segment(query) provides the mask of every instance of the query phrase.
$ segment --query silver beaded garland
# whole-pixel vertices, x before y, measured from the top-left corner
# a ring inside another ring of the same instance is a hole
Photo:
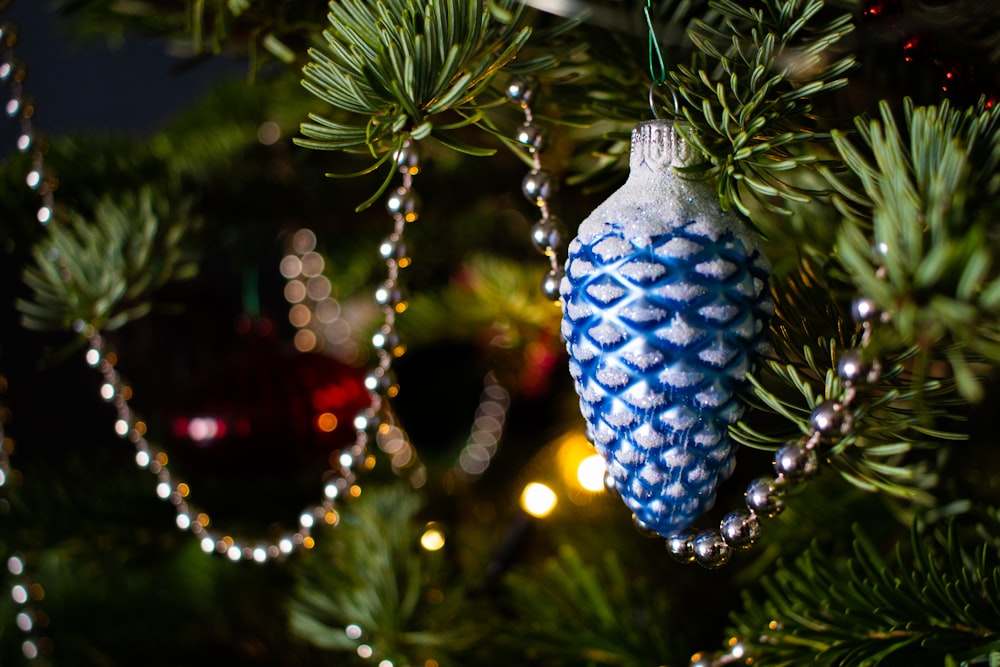
[[[692,550],[697,563],[708,568],[715,568],[723,566],[730,560],[732,553],[730,546],[716,530],[703,530],[692,539]]]
[[[861,385],[869,385],[877,382],[881,375],[881,364],[877,359],[871,360],[866,359],[861,349],[852,349],[844,352],[838,360],[838,375],[846,387],[855,387]]]
[[[667,538],[665,545],[668,552],[676,559],[681,562],[688,563],[695,562],[695,555],[693,547],[693,543],[694,533],[689,530],[676,534]]]
[[[757,514],[744,510],[735,510],[725,515],[720,524],[720,532],[723,538],[734,550],[745,550],[750,548],[758,541],[761,531],[760,523]]]
[[[546,298],[553,301],[560,301],[559,286],[563,276],[563,269],[558,254],[564,240],[561,223],[550,211],[549,200],[555,193],[557,182],[553,174],[542,167],[540,155],[547,145],[547,135],[546,130],[534,121],[531,106],[537,94],[538,81],[530,76],[514,75],[509,81],[506,88],[507,98],[523,110],[525,119],[515,133],[515,140],[526,147],[532,158],[532,169],[523,177],[521,186],[522,192],[529,202],[538,207],[541,217],[532,227],[530,233],[531,239],[536,248],[549,259],[550,267],[540,283],[541,291]]]
[[[768,477],[760,477],[751,482],[745,493],[746,504],[751,513],[768,518],[773,518],[784,509],[784,503],[779,490],[775,483],[775,479]]]
[[[807,479],[816,475],[819,469],[819,460],[815,449],[806,447],[796,442],[788,442],[776,451],[773,463],[774,469],[782,479],[798,482]]]
[[[853,415],[845,403],[837,401],[827,400],[816,405],[810,417],[810,425],[814,432],[818,434],[822,441],[829,444],[835,443],[850,433],[853,427]]]
[[[24,95],[23,84],[27,70],[18,60],[14,50],[18,40],[18,31],[14,25],[0,20],[0,82],[5,83],[11,95],[5,107],[8,117],[20,124],[15,146],[19,152],[31,154],[31,167],[24,182],[40,197],[40,205],[36,212],[36,221],[44,226],[50,222],[54,214],[54,196],[57,180],[47,174],[44,163],[43,143],[37,138],[33,124],[34,106]],[[5,565],[12,582],[8,590],[11,600],[15,606],[14,620],[21,634],[19,638],[0,630],[1,635],[14,642],[19,641],[21,652],[26,664],[47,665],[53,649],[51,640],[41,632],[47,624],[47,616],[38,604],[45,594],[43,586],[31,577],[23,554],[13,549],[7,554]],[[9,509],[8,491],[20,477],[20,472],[11,467],[9,456],[14,450],[14,443],[5,432],[6,409],[0,409],[0,488],[5,492],[0,499],[1,508]],[[0,395],[6,391],[7,379],[0,373]],[[0,17],[8,10],[9,4],[0,0]]]
[[[881,312],[874,300],[864,297],[858,297],[852,302],[851,309],[851,313],[853,318],[857,323],[862,324],[878,321],[881,317]]]

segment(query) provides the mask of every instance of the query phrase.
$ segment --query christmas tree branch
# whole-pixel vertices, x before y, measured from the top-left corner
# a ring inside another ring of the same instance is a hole
[[[997,111],[980,106],[959,111],[948,106],[916,108],[907,101],[902,128],[887,104],[881,105],[881,120],[862,118],[857,123],[863,150],[841,133],[834,133],[835,141],[849,167],[857,174],[872,202],[870,219],[853,219],[842,229],[837,248],[860,291],[893,316],[884,330],[894,335],[874,340],[884,347],[915,345],[924,350],[943,349],[964,397],[979,400],[983,390],[972,365],[978,360],[994,363],[1000,360],[1000,275],[996,269],[990,231],[996,210],[996,198],[1000,185],[995,176],[1000,156],[995,149],[1000,137]],[[867,229],[870,225],[875,247],[885,249],[873,257]]]
[[[747,640],[756,664],[769,666],[811,664],[828,666],[871,664],[887,665],[942,664],[946,659],[970,661],[1000,650],[1000,593],[995,546],[976,536],[976,530],[996,536],[996,520],[978,525],[974,531],[959,532],[952,522],[945,537],[913,526],[909,554],[901,547],[887,560],[867,537],[857,530],[852,557],[844,568],[816,545],[789,566],[764,579],[759,594],[744,594],[744,609],[733,614],[736,633]]]
[[[661,596],[652,595],[641,580],[630,579],[614,550],[606,551],[598,567],[589,563],[569,544],[560,547],[558,555],[545,562],[542,573],[511,573],[506,578],[507,589],[520,620],[510,631],[510,639],[533,647],[545,665],[598,665],[609,664],[634,666],[663,664],[667,656],[677,654],[676,639],[665,633],[661,621],[670,617],[667,601]]]
[[[824,452],[832,468],[847,481],[863,489],[926,504],[932,502],[929,493],[938,480],[927,454],[966,437],[942,426],[942,422],[957,419],[953,409],[957,399],[952,382],[913,373],[911,364],[918,351],[909,348],[883,360],[881,373],[875,382],[860,389],[853,403],[853,428]],[[780,417],[779,424],[766,429],[741,421],[730,430],[735,440],[750,447],[772,450],[784,442],[808,437],[811,432],[810,416],[820,402],[841,400],[846,388],[837,373],[837,361],[844,351],[858,345],[860,335],[837,328],[847,317],[829,297],[839,290],[819,277],[819,271],[804,259],[799,272],[789,275],[785,285],[774,290],[780,329],[772,338],[774,347],[761,368],[749,377],[751,385],[749,400],[763,411]]]
[[[421,549],[420,542],[425,527],[416,520],[422,505],[420,495],[399,486],[381,487],[368,485],[362,497],[345,508],[335,534],[328,535],[296,568],[297,586],[290,610],[292,632],[317,646],[347,654],[345,658],[362,665],[385,659],[398,664],[421,664],[430,659],[450,665],[448,657],[477,639],[480,629],[459,612],[464,599],[460,585],[445,579],[448,575],[441,553]],[[370,657],[358,650],[362,644],[371,648]]]
[[[74,212],[68,225],[49,224],[47,237],[33,249],[34,265],[25,269],[23,279],[34,294],[32,299],[18,299],[17,307],[21,312],[24,326],[36,330],[68,331],[79,323],[92,325],[98,329],[113,329],[148,312],[150,293],[170,280],[193,276],[197,268],[178,242],[193,223],[188,216],[189,202],[170,207],[166,198],[158,196],[148,187],[133,195],[103,199],[94,210],[92,222]]]
[[[691,126],[685,134],[709,159],[704,167],[692,170],[692,174],[716,180],[721,202],[751,216],[756,208],[789,215],[786,202],[806,201],[824,191],[802,186],[796,173],[820,165],[829,134],[819,130],[815,117],[815,99],[845,87],[845,74],[857,65],[852,56],[837,53],[834,46],[853,29],[851,14],[825,15],[823,0],[764,0],[748,6],[727,0],[711,3],[724,18],[724,29],[698,21],[689,34],[699,51],[691,65],[681,65],[669,73],[669,82],[683,101],[681,113]]]

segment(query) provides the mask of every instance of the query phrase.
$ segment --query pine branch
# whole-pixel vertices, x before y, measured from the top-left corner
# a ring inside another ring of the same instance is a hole
[[[416,520],[423,500],[410,488],[366,486],[362,497],[343,510],[339,526],[311,552],[307,553],[295,573],[298,581],[290,612],[292,632],[317,646],[346,654],[343,658],[361,666],[388,659],[395,664],[423,664],[432,658],[442,665],[457,664],[451,656],[476,639],[480,630],[459,612],[464,599],[460,584],[445,579],[448,575],[441,553],[422,550],[419,539],[426,528]],[[372,648],[371,661],[359,656],[358,647],[363,644]],[[347,627],[356,626],[360,635]]]
[[[996,548],[997,524],[994,519],[961,534],[952,521],[945,538],[913,525],[909,554],[900,546],[888,561],[868,538],[857,530],[852,557],[843,569],[817,546],[801,556],[793,564],[762,580],[762,593],[744,595],[744,609],[732,615],[737,634],[747,640],[756,665],[775,666],[811,664],[828,666],[942,664],[945,660],[968,661],[995,653],[1000,647],[1000,581]],[[992,536],[984,542],[976,530]]]
[[[248,63],[248,75],[252,80],[266,64],[276,62],[286,65],[301,65],[301,56],[314,35],[322,29],[325,10],[324,4],[306,0],[132,0],[125,2],[114,0],[58,0],[56,8],[73,23],[76,34],[105,40],[122,39],[125,35],[138,34],[165,40],[173,53],[183,54],[187,59],[179,63],[178,70],[196,67],[207,58],[226,53],[244,55]]]
[[[724,18],[725,29],[699,21],[689,35],[699,50],[691,65],[681,65],[669,74],[669,81],[682,100],[681,114],[692,126],[684,132],[709,160],[704,167],[692,170],[692,175],[715,179],[723,206],[734,205],[749,217],[756,206],[772,212],[789,213],[786,202],[806,201],[826,191],[800,186],[795,173],[822,165],[829,135],[821,130],[814,115],[814,99],[845,87],[844,75],[856,66],[852,56],[837,53],[836,44],[854,28],[850,14],[826,14],[822,0],[759,0],[751,4],[722,0],[711,4]]]
[[[957,400],[953,383],[912,372],[916,350],[908,349],[882,359],[883,370],[876,383],[860,389],[852,404],[854,426],[846,436],[823,452],[831,467],[847,481],[860,488],[925,504],[932,502],[929,492],[937,483],[932,453],[966,437],[941,425],[957,418],[954,407]],[[856,333],[839,330],[840,323],[850,318],[829,299],[838,292],[809,261],[803,259],[801,269],[774,290],[779,328],[773,337],[773,348],[760,369],[748,378],[752,386],[747,398],[763,412],[776,416],[778,423],[765,428],[743,421],[730,430],[736,441],[754,448],[773,450],[786,441],[807,437],[811,432],[810,417],[814,408],[823,401],[840,400],[846,390],[836,371],[839,355],[859,343]]]
[[[907,102],[902,128],[886,103],[881,106],[881,120],[859,118],[857,126],[864,149],[860,149],[841,132],[833,135],[847,165],[856,173],[872,203],[870,219],[853,218],[843,227],[836,249],[860,291],[892,316],[891,324],[879,328],[874,344],[886,347],[918,346],[921,350],[944,350],[963,396],[972,401],[982,397],[982,388],[972,364],[979,360],[996,364],[1000,359],[1000,273],[995,266],[992,228],[997,208],[1000,125],[996,108],[952,109],[948,106],[915,108]],[[867,229],[870,225],[875,246],[887,249],[877,257],[873,256]],[[884,280],[879,269],[884,264],[886,272]]]
[[[23,324],[29,329],[67,331],[80,324],[89,324],[98,329],[114,329],[145,314],[150,306],[149,295],[168,281],[192,277],[198,268],[184,252],[180,239],[193,226],[187,212],[189,204],[183,202],[171,208],[166,198],[157,195],[148,187],[131,196],[103,199],[94,210],[92,222],[74,212],[68,225],[50,224],[47,236],[33,250],[34,265],[26,267],[23,277],[25,284],[34,292],[33,299],[18,299],[17,308],[21,311]]]
[[[659,623],[671,616],[665,597],[653,594],[641,579],[631,579],[614,551],[608,550],[599,565],[589,565],[573,547],[564,544],[559,550],[559,555],[546,562],[540,574],[507,574],[506,587],[521,620],[508,630],[508,641],[527,648],[546,665],[617,665],[635,667],[663,664],[667,657],[678,653],[673,641]]]
[[[309,49],[310,61],[303,70],[305,88],[339,113],[332,118],[313,113],[301,129],[305,139],[297,140],[299,145],[318,150],[367,150],[376,160],[371,169],[377,168],[408,139],[419,140],[432,137],[453,149],[475,155],[487,155],[494,151],[465,144],[437,118],[447,112],[458,112],[474,125],[493,76],[516,57],[530,36],[530,28],[522,25],[525,9],[511,0],[496,3],[504,10],[503,22],[479,0],[428,2],[424,7],[405,0],[383,0],[373,3],[361,0],[347,0],[330,6],[330,25],[324,33],[326,47]],[[368,206],[388,187],[388,178],[380,189],[358,209]]]

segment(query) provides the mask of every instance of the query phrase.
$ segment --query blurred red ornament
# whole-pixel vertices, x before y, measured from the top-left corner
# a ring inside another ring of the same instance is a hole
[[[283,345],[273,336],[263,335],[259,326],[256,332],[244,335],[242,350],[196,379],[192,386],[183,391],[167,412],[170,450],[202,469],[236,474],[277,472],[315,466],[321,471],[327,467],[330,454],[354,443],[357,438],[352,419],[370,403],[370,397],[363,384],[364,371],[318,353],[302,353]]]

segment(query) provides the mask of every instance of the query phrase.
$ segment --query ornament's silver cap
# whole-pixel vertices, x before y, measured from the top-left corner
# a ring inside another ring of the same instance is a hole
[[[680,167],[689,165],[697,158],[697,153],[677,130],[674,122],[657,119],[640,123],[632,132],[630,162],[630,170],[649,169],[657,171],[672,167]]]

